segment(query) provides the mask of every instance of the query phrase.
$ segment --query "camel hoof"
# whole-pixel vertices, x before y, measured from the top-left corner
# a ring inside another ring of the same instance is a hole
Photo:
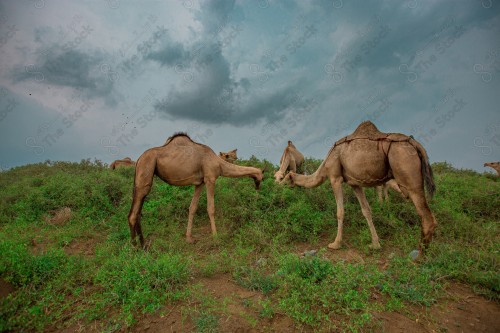
[[[380,244],[373,244],[369,245],[369,248],[372,250],[377,250],[381,249],[381,248]]]
[[[186,242],[190,244],[192,244],[196,243],[196,240],[191,237],[186,237]]]
[[[335,243],[332,243],[328,244],[328,248],[330,249],[337,250],[341,248],[341,243],[333,242]]]

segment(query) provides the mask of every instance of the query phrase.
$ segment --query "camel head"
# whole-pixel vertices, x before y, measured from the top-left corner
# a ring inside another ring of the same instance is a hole
[[[260,185],[263,179],[263,170],[260,170],[261,172],[252,177],[254,180],[256,190],[258,190],[260,189]]]
[[[276,183],[277,182],[281,182],[283,180],[284,176],[283,171],[282,173],[279,169],[278,171],[276,171],[275,175],[274,175]]]
[[[292,171],[285,176],[281,182],[278,183],[281,185],[286,185],[295,186],[294,178],[296,174]]]
[[[228,152],[219,152],[219,157],[226,161],[226,162],[233,163],[234,163],[235,160],[237,160],[237,149],[235,149]]]

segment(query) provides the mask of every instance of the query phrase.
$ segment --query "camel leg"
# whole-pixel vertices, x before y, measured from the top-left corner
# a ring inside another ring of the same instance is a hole
[[[188,223],[186,235],[186,242],[190,243],[194,243],[194,241],[191,236],[193,221],[194,215],[197,209],[199,200],[204,185],[203,183],[195,186],[195,190],[193,196],[189,209]]]
[[[366,198],[363,188],[358,186],[352,186],[355,194],[361,206],[362,213],[367,221],[370,231],[372,240],[372,244],[369,247],[372,249],[380,249],[380,245],[378,236],[372,220],[371,209]]]
[[[382,203],[383,201],[383,197],[382,190],[383,192],[382,186],[376,186],[376,190],[378,198],[379,203]],[[384,188],[385,190],[385,185]]]
[[[337,209],[337,214],[338,228],[336,237],[333,243],[328,244],[328,248],[333,249],[340,249],[342,245],[343,220],[344,216],[343,196],[342,185],[343,179],[331,179],[331,183],[334,193],[336,201]]]
[[[387,201],[388,199],[388,192],[389,188],[393,189],[396,192],[400,194],[404,197],[407,198],[402,192],[402,191],[397,182],[393,179],[392,179],[385,183],[384,187],[385,197]]]
[[[207,194],[207,210],[209,217],[211,225],[212,235],[216,237],[217,233],[215,222],[215,207],[214,203],[215,185],[215,181],[208,181],[210,182],[206,182]]]
[[[432,239],[437,223],[428,205],[423,191],[416,191],[418,192],[410,191],[409,195],[414,204],[417,211],[422,221],[421,228],[421,240],[419,248],[421,253],[427,248]]]
[[[144,246],[144,240],[140,223],[141,213],[142,208],[144,200],[147,195],[151,189],[151,184],[143,186],[134,185],[133,198],[131,209],[128,215],[128,219],[131,235],[132,244],[136,246],[136,239],[135,241],[136,233],[139,237],[140,243],[143,248]]]

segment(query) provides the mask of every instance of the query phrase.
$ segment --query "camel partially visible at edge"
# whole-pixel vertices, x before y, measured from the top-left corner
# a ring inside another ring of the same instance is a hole
[[[214,196],[215,190],[215,184],[218,177],[243,177],[247,176],[253,178],[257,190],[263,178],[263,172],[259,168],[240,166],[229,163],[221,159],[208,146],[194,142],[186,133],[177,133],[167,139],[165,145],[146,150],[139,158],[136,165],[132,203],[128,218],[132,241],[135,245],[136,234],[139,236],[140,243],[144,248],[144,240],[141,228],[140,217],[144,199],[151,190],[154,174],[170,185],[179,186],[195,186],[193,197],[189,208],[188,223],[186,234],[186,242],[194,243],[192,236],[192,227],[194,215],[197,209],[199,199],[203,186],[207,187],[207,209],[211,225],[212,235],[216,235]]]
[[[382,185],[376,187],[377,194],[379,202],[381,202],[388,201],[389,197],[388,193],[389,189],[390,188],[391,188],[398,193],[402,194],[401,190],[398,185],[396,181],[394,179],[390,179]]]
[[[124,157],[126,158],[119,160],[115,160],[115,161],[111,163],[110,168],[111,169],[113,170],[119,167],[134,167],[136,164],[136,162],[132,160],[128,157]]]
[[[274,176],[276,181],[278,182],[282,181],[287,171],[292,171],[296,173],[300,168],[304,162],[304,158],[303,154],[299,152],[295,146],[293,145],[292,141],[288,141],[288,145],[284,150],[283,154],[280,160],[280,165],[279,169]]]
[[[498,176],[500,176],[500,162],[488,162],[484,164],[484,167],[489,167],[493,168],[496,171]]]
[[[219,152],[219,157],[230,163],[234,163],[237,159],[237,149],[234,149],[228,152]]]
[[[372,242],[370,246],[374,250],[380,248],[379,238],[373,224],[371,211],[364,192],[364,187],[372,187],[380,185],[391,179],[395,180],[405,197],[410,197],[421,219],[421,238],[417,258],[422,254],[431,242],[437,224],[436,220],[429,207],[425,196],[424,183],[428,194],[432,198],[435,188],[432,171],[426,151],[421,144],[411,137],[397,133],[381,133],[372,122],[366,121],[358,126],[354,133],[337,141],[329,151],[326,157],[313,175],[301,175],[291,171],[281,183],[310,188],[318,186],[329,179],[333,189],[337,205],[337,214],[338,226],[337,235],[334,242],[327,246],[332,249],[338,249],[342,246],[344,211],[342,183],[345,182],[351,186],[361,206],[362,213],[367,221],[371,234]]]

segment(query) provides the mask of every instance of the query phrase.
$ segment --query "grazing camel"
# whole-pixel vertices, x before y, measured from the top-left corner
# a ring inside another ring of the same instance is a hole
[[[137,234],[143,247],[144,243],[140,222],[141,211],[144,200],[151,189],[154,174],[170,185],[179,186],[195,185],[194,194],[189,208],[188,223],[186,237],[187,243],[194,243],[191,234],[194,214],[195,214],[202,189],[206,184],[207,192],[207,209],[211,225],[212,235],[217,234],[214,216],[215,211],[214,202],[215,183],[218,177],[241,177],[248,176],[254,179],[256,189],[258,189],[263,178],[262,170],[257,168],[240,166],[229,163],[218,157],[208,146],[193,142],[186,133],[176,133],[168,139],[162,147],[155,147],[145,151],[137,161],[134,182],[133,199],[128,218],[132,241],[135,245],[135,238]]]
[[[346,182],[352,187],[357,198],[360,203],[362,212],[368,223],[372,239],[371,249],[380,249],[379,239],[372,221],[371,210],[364,193],[364,187],[371,187],[380,185],[394,178],[405,197],[409,197],[413,202],[422,221],[421,228],[421,239],[417,256],[421,255],[432,239],[437,223],[427,203],[424,188],[424,182],[429,195],[432,196],[435,190],[432,172],[425,149],[414,138],[398,133],[381,133],[372,122],[366,121],[358,126],[354,133],[336,142],[327,155],[325,159],[314,174],[306,176],[290,172],[281,183],[311,188],[318,186],[329,178],[336,198],[337,208],[338,229],[335,241],[327,246],[332,249],[339,249],[342,244],[343,220],[344,214],[342,182]]]
[[[389,179],[384,185],[378,186],[376,188],[377,193],[379,202],[381,203],[384,201],[388,201],[389,195],[388,197],[388,192],[389,188],[391,188],[395,191],[401,194],[403,194],[402,193],[397,183],[394,179]]]
[[[237,160],[237,148],[226,153],[222,152],[219,152],[219,156],[226,161],[230,163],[235,163],[233,162]]]
[[[128,157],[124,157],[126,158],[120,160],[116,160],[110,165],[110,169],[114,170],[115,169],[118,167],[126,167],[130,166],[134,167],[136,163],[136,162],[132,160]]]
[[[284,150],[283,154],[280,160],[280,166],[279,170],[275,174],[275,180],[278,182],[282,181],[284,177],[286,171],[290,171],[297,172],[297,169],[301,167],[304,162],[304,158],[303,154],[299,152],[293,144],[292,141],[288,141],[288,145]]]
[[[493,168],[497,173],[499,177],[500,175],[500,162],[489,162],[484,164],[484,167],[489,167]]]

